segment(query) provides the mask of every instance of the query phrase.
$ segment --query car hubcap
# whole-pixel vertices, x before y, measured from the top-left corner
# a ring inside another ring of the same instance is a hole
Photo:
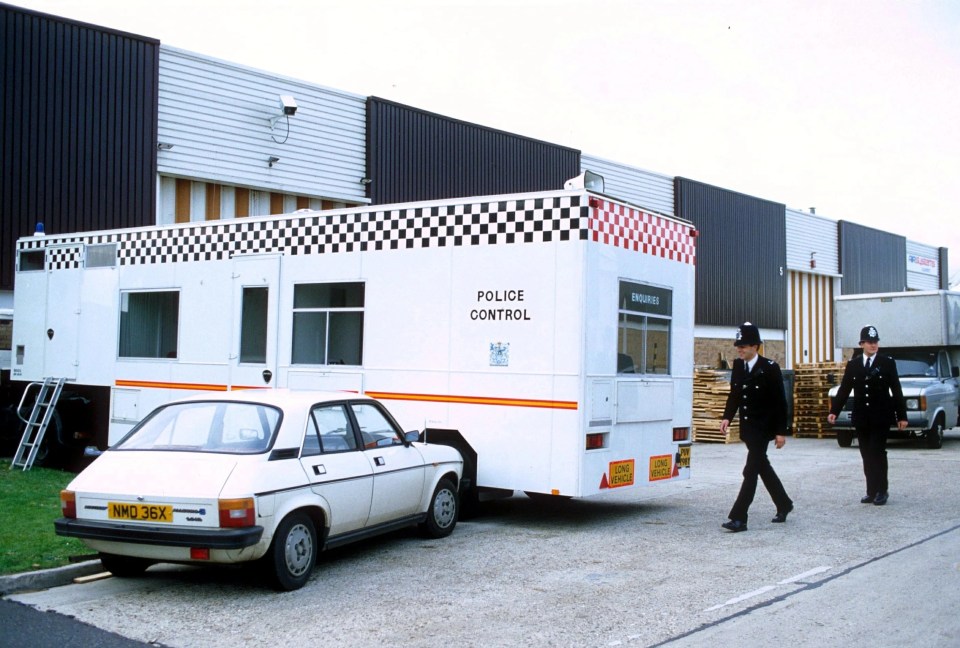
[[[434,501],[433,512],[434,519],[437,525],[441,528],[445,528],[452,524],[454,520],[456,512],[456,500],[454,495],[451,491],[444,489],[438,493]]]
[[[294,576],[298,576],[304,573],[309,567],[313,552],[313,544],[311,536],[308,529],[303,524],[298,524],[291,529],[286,539],[285,550],[285,558],[288,571]]]

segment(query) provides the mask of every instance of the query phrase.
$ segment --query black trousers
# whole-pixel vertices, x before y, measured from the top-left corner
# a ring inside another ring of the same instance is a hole
[[[768,440],[747,440],[746,443],[748,451],[746,463],[743,470],[743,480],[739,494],[728,516],[732,520],[738,520],[746,523],[748,518],[748,510],[753,501],[757,489],[758,477],[763,483],[774,503],[778,512],[787,510],[791,507],[792,502],[767,457]]]
[[[862,458],[864,474],[866,479],[866,494],[872,497],[880,493],[888,493],[888,465],[886,448],[889,426],[862,425],[856,427],[859,450]]]

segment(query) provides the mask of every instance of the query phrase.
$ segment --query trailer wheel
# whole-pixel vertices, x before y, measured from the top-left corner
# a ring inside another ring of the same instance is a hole
[[[925,432],[926,447],[932,449],[938,449],[942,448],[944,432],[944,422],[942,416],[938,416],[930,429]]]
[[[428,507],[426,520],[419,525],[424,534],[431,538],[441,538],[450,535],[456,526],[458,515],[459,503],[456,489],[448,479],[442,478],[439,482],[434,492]]]
[[[271,584],[277,591],[291,591],[301,588],[308,580],[316,563],[318,548],[317,533],[313,522],[307,514],[301,511],[295,511],[282,520],[275,533],[268,551],[263,557],[262,565]]]
[[[147,568],[153,564],[152,560],[141,558],[117,555],[106,553],[99,553],[100,561],[105,570],[110,572],[114,577],[123,578],[137,577],[143,574]]]
[[[854,436],[854,433],[849,431],[843,430],[838,430],[836,434],[837,442],[840,447],[851,447]]]

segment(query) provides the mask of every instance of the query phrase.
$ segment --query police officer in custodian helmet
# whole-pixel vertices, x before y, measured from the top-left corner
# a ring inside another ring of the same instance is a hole
[[[740,492],[728,516],[731,520],[720,525],[733,532],[747,531],[748,509],[754,499],[758,478],[762,480],[778,511],[772,522],[782,524],[793,509],[793,504],[767,457],[768,443],[774,439],[777,449],[784,447],[787,422],[787,406],[781,369],[777,363],[760,355],[758,351],[762,343],[758,327],[746,321],[738,329],[735,342],[739,358],[734,362],[731,378],[731,386],[720,427],[725,435],[734,414],[739,413],[741,440],[745,442],[748,451]]]
[[[866,504],[884,505],[888,499],[888,469],[886,449],[887,436],[891,426],[895,425],[901,430],[905,429],[907,422],[906,409],[895,361],[892,357],[879,354],[879,336],[876,328],[871,325],[862,328],[859,343],[863,353],[848,361],[837,393],[831,405],[828,421],[832,425],[846,403],[852,389],[854,393],[854,402],[851,415],[856,432],[866,480],[866,494],[860,501]]]

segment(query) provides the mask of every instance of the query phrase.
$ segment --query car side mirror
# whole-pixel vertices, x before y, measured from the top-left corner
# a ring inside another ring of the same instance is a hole
[[[420,440],[420,432],[416,430],[411,430],[413,431],[408,431],[404,433],[404,438],[407,443],[416,442]]]

